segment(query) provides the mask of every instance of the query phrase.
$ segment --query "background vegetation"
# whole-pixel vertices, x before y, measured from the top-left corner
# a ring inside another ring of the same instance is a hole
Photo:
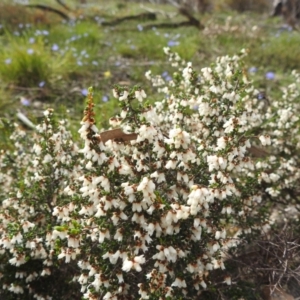
[[[112,115],[116,104],[111,95],[112,85],[118,83],[125,85],[140,84],[148,88],[143,74],[150,69],[155,73],[162,74],[165,78],[169,78],[169,70],[162,51],[162,47],[169,46],[186,60],[191,61],[198,68],[209,65],[218,56],[226,54],[231,55],[243,48],[251,50],[247,62],[247,70],[263,93],[276,93],[280,82],[288,82],[290,70],[299,68],[300,54],[298,48],[300,36],[297,31],[293,31],[288,26],[284,26],[281,18],[269,18],[271,8],[268,1],[204,1],[204,11],[191,11],[204,26],[204,30],[200,30],[194,26],[180,26],[176,28],[159,28],[160,23],[178,23],[186,20],[175,5],[165,4],[157,5],[150,2],[133,1],[88,1],[84,4],[79,1],[65,1],[67,9],[53,0],[49,0],[42,3],[64,12],[69,19],[67,20],[55,13],[9,1],[1,1],[0,14],[0,109],[1,117],[12,119],[16,118],[16,113],[19,109],[34,122],[39,118],[43,109],[50,106],[65,113],[65,107],[70,113],[70,118],[77,122],[81,114],[87,87],[93,85],[96,91],[97,109],[103,117],[99,121],[103,126],[107,126],[107,117]],[[156,20],[128,20],[113,26],[104,25],[119,18],[150,12],[155,13]],[[29,1],[29,5],[42,4],[41,1]]]

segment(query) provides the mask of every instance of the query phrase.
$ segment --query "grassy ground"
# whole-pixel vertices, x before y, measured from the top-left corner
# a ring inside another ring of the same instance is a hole
[[[186,60],[192,61],[196,69],[209,65],[217,56],[234,54],[244,47],[250,50],[246,67],[258,88],[272,96],[276,95],[281,84],[290,80],[290,70],[300,68],[300,54],[299,49],[300,33],[282,26],[282,20],[278,18],[270,19],[267,14],[248,13],[240,14],[233,11],[218,10],[213,13],[202,15],[195,15],[205,26],[204,31],[194,27],[164,28],[155,28],[162,22],[178,22],[187,20],[178,13],[176,7],[168,5],[157,6],[121,1],[88,1],[89,5],[78,5],[78,1],[66,1],[70,11],[60,6],[53,0],[43,2],[66,13],[71,19],[67,21],[53,13],[34,8],[28,8],[3,1],[0,5],[0,116],[5,125],[5,117],[8,122],[16,119],[16,112],[21,109],[33,122],[37,122],[43,109],[50,106],[54,108],[63,116],[68,112],[75,131],[81,118],[86,91],[89,86],[94,86],[96,93],[98,120],[100,126],[107,126],[107,121],[117,108],[117,103],[112,97],[111,89],[114,84],[130,85],[141,84],[151,96],[152,101],[160,98],[152,91],[143,74],[150,69],[157,74],[162,74],[167,78],[172,75],[172,70],[165,59],[162,48],[168,45]],[[129,20],[114,26],[102,26],[103,22],[111,21],[117,18],[151,11],[156,13],[157,20]],[[2,128],[0,135],[3,144],[5,133]]]

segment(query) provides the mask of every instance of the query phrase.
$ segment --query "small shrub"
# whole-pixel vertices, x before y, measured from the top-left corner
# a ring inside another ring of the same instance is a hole
[[[14,151],[1,151],[1,171],[0,181],[2,186],[1,191],[1,223],[0,227],[1,239],[0,267],[1,277],[1,287],[0,296],[8,299],[10,292],[16,295],[10,299],[49,299],[49,294],[56,299],[73,299],[78,296],[79,289],[75,290],[76,284],[71,282],[76,272],[76,265],[66,265],[58,261],[56,253],[56,244],[48,238],[56,224],[56,219],[53,215],[54,208],[58,203],[65,204],[66,198],[61,191],[70,179],[72,180],[76,166],[76,146],[72,141],[63,121],[56,123],[53,118],[51,110],[46,110],[45,115],[45,120],[37,129],[37,134],[32,138],[28,138],[26,132],[18,129],[11,137],[15,147]],[[13,162],[13,168],[8,167]]]

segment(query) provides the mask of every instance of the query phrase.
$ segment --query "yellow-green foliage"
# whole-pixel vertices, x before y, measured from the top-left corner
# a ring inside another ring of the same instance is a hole
[[[36,38],[34,43],[29,43],[29,37],[26,35],[22,37],[17,37],[9,36],[5,42],[6,46],[0,51],[0,61],[5,62],[0,65],[0,78],[3,82],[23,86],[37,86],[41,81],[48,82],[64,77],[69,73],[73,71],[75,66],[74,60],[69,53],[62,54],[60,53],[51,53],[51,49],[50,46],[46,45],[41,38]]]
[[[298,32],[283,31],[275,33],[272,38],[255,47],[253,47],[253,60],[256,65],[266,65],[270,68],[276,69],[280,66],[286,71],[297,69],[299,70],[299,66],[300,54],[299,49],[300,37]]]

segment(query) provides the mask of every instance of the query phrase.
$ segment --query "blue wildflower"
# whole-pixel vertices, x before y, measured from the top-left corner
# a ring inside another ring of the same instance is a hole
[[[166,71],[164,71],[161,76],[164,78],[168,76],[170,74]]]
[[[265,78],[268,80],[274,80],[275,78],[275,73],[270,71],[265,74]]]
[[[179,42],[177,42],[179,41],[169,40],[167,45],[169,46],[167,47],[171,47],[179,45]]]
[[[21,97],[20,101],[23,106],[30,106],[30,100],[26,99],[28,98],[22,97]]]
[[[250,73],[256,73],[258,69],[255,67],[253,66],[249,68],[248,71]]]
[[[82,88],[81,93],[83,96],[87,96],[88,94],[88,90],[87,89],[83,89]]]
[[[261,92],[260,91],[257,95],[257,99],[260,100],[266,99],[265,98],[265,93]]]
[[[53,44],[52,48],[51,46],[52,51],[55,51],[59,50],[59,46],[57,44]]]

